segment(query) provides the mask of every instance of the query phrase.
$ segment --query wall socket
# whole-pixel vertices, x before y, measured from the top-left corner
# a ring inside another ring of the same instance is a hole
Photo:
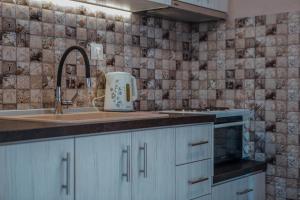
[[[94,60],[101,60],[105,59],[103,57],[103,45],[101,44],[96,43],[92,43],[90,44],[91,48],[91,59]]]

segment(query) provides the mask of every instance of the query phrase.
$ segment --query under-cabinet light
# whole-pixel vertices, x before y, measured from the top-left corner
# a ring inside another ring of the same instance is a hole
[[[69,8],[85,7],[90,12],[98,12],[100,11],[106,14],[120,16],[127,18],[128,18],[131,16],[131,12],[121,10],[107,7],[98,5],[96,5],[96,1],[95,0],[95,5],[93,4],[94,0],[90,0],[85,3],[77,1],[67,0],[32,0],[30,1],[42,2],[40,1],[45,2],[55,4],[55,5],[64,7]]]

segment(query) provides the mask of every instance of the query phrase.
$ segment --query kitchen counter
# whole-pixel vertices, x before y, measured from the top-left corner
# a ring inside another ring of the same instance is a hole
[[[122,131],[138,129],[161,127],[165,127],[169,126],[190,124],[205,123],[215,122],[215,115],[202,115],[170,114],[168,117],[160,118],[143,119],[115,121],[109,122],[100,122],[77,124],[50,123],[46,122],[37,122],[14,120],[8,120],[0,119],[0,144],[3,143],[19,142],[29,140],[35,140],[51,138],[64,137],[69,137],[97,133],[97,134]]]
[[[266,163],[264,162],[260,162],[248,160],[242,160],[242,161],[223,164],[217,165],[214,170],[215,172],[213,182],[215,184],[232,179],[245,175],[253,173],[260,171],[266,171]]]

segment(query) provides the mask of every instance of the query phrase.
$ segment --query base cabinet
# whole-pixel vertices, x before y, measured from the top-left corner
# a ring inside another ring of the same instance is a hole
[[[21,144],[2,146],[0,146],[0,199],[3,200],[41,200],[39,199],[48,200],[74,200],[74,139],[69,139],[67,140],[62,140],[45,142],[41,142]]]
[[[174,129],[162,129],[150,130],[134,132],[132,136],[132,149],[133,147],[132,156],[132,173],[133,177],[132,192],[132,200],[175,200],[175,142]]]
[[[81,137],[70,139],[0,146],[0,200],[126,200],[265,200],[265,173],[260,173],[212,186],[213,166],[213,128],[212,124],[200,124],[166,128],[141,130],[130,132],[125,132],[103,135]]]
[[[214,186],[212,190],[212,199],[215,200],[221,200],[219,199],[226,200],[265,200],[265,173],[261,173],[246,177],[232,181],[227,182],[219,185]]]
[[[116,134],[79,138],[75,140],[76,163],[76,182],[75,186],[76,190],[76,200],[96,200],[94,199],[103,200],[131,200],[131,173],[130,169],[131,155],[131,133],[122,133],[120,134]]]
[[[146,200],[175,200],[175,144],[174,129],[169,129],[159,129],[109,135],[103,135],[76,139],[75,147],[76,151],[76,200]]]

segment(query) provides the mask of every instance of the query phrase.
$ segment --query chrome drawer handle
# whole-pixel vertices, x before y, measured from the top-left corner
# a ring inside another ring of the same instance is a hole
[[[147,170],[148,172],[147,167],[148,169],[147,164],[147,158],[148,160],[147,155],[147,142],[146,144],[145,142],[143,147],[139,147],[139,150],[144,152],[144,161],[143,166],[144,164],[144,168],[139,170],[139,173],[143,173],[144,174],[144,178],[148,177],[147,176]]]
[[[200,178],[195,180],[190,180],[187,182],[191,185],[192,185],[203,182],[209,180],[209,178]]]
[[[202,145],[207,144],[210,142],[208,141],[198,141],[200,142],[190,143],[189,142],[189,146],[193,147]]]
[[[242,195],[247,194],[254,191],[253,189],[247,189],[244,191],[235,193],[238,195]]]
[[[130,146],[127,146],[126,150],[122,150],[122,154],[124,155],[125,154],[127,155],[126,164],[126,173],[122,173],[122,177],[126,177],[126,181],[129,182],[130,182],[130,164],[131,166],[130,159]]]
[[[71,161],[71,157],[70,153],[67,153],[66,157],[62,158],[62,162],[65,162],[66,164],[66,183],[62,185],[62,189],[65,189],[66,191],[66,195],[69,195],[70,193],[70,171]]]

